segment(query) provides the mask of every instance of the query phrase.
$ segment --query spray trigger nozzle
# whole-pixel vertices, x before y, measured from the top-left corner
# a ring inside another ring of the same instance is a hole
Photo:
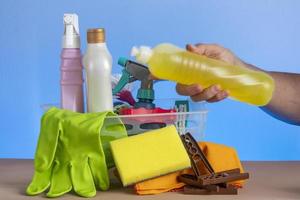
[[[77,14],[72,13],[65,13],[63,17],[64,27],[63,46],[63,48],[80,48],[79,27],[78,18]]]
[[[73,28],[75,30],[75,34],[79,35],[79,29],[78,20],[78,16],[75,14],[64,14],[64,18],[65,32],[66,35],[70,33],[72,31],[67,29],[71,28],[69,29]]]

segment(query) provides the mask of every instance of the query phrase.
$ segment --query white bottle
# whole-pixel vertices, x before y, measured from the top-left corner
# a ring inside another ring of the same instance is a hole
[[[87,112],[93,112],[112,111],[113,109],[112,88],[111,83],[112,57],[110,53],[107,48],[105,41],[105,33],[104,29],[101,28],[97,29],[89,29],[87,32],[87,41],[88,43],[86,52],[83,58],[83,62],[85,70],[86,76],[87,102]]]

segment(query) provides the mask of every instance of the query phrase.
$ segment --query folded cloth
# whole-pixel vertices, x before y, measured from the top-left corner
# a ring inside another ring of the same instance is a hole
[[[198,144],[204,153],[208,161],[209,161],[215,172],[218,172],[238,168],[243,172],[244,171],[236,151],[234,148],[219,144],[208,142],[199,142]],[[152,194],[157,194],[165,192],[177,190],[185,186],[185,183],[179,182],[177,179],[178,176],[182,174],[193,174],[192,169],[188,169],[162,176],[135,184],[134,188],[137,194],[143,195]],[[231,182],[238,187],[242,187],[244,180],[240,181]],[[200,165],[200,170],[204,172],[206,171],[203,165]]]

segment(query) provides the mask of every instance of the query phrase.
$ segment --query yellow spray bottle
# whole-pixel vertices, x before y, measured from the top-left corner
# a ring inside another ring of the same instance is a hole
[[[189,52],[172,44],[164,43],[158,45],[152,49],[146,46],[137,47],[133,47],[131,52],[132,56],[135,56],[137,61],[148,65],[150,71],[155,77],[188,85],[193,84],[199,84],[204,87],[208,87],[212,85],[217,84],[221,86],[221,88],[228,91],[231,98],[254,105],[261,106],[266,105],[271,100],[274,87],[274,82],[271,76],[263,72],[249,69],[244,67],[232,65],[215,59]]]

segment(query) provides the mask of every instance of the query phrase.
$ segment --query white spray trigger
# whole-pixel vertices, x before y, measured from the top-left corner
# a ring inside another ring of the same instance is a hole
[[[78,18],[77,14],[71,13],[67,13],[63,15],[64,27],[64,31],[63,44],[63,48],[80,48],[80,44],[79,27]]]
[[[66,13],[68,14],[64,14],[64,22],[65,28],[66,30],[67,26],[72,26],[74,29],[77,35],[78,34],[79,36],[79,27],[78,18],[77,14],[72,14]]]

